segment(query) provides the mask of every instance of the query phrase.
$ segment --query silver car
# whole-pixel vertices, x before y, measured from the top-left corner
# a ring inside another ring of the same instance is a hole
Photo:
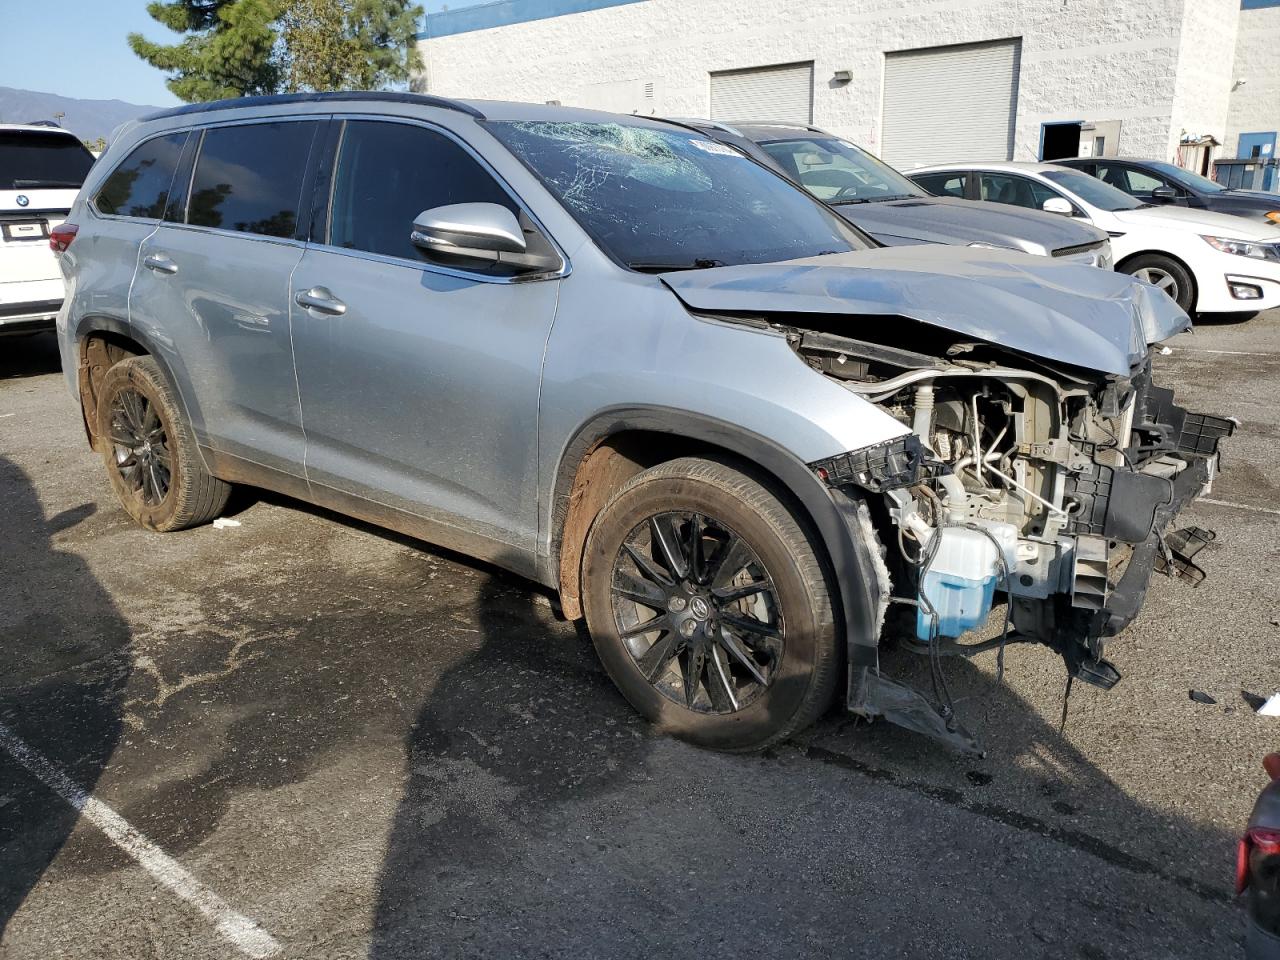
[[[633,705],[665,730],[713,748],[759,749],[812,722],[840,690],[849,708],[976,751],[945,699],[932,700],[881,672],[878,655],[890,603],[907,605],[909,647],[929,655],[971,654],[995,643],[957,639],[986,621],[997,593],[1010,599],[999,642],[1040,642],[1059,652],[1072,676],[1109,686],[1119,678],[1101,648],[1137,614],[1150,574],[1161,563],[1190,577],[1193,543],[1162,535],[1180,509],[1208,485],[1231,422],[1185,411],[1151,381],[1150,346],[1187,327],[1187,317],[1154,289],[1119,274],[1012,252],[937,246],[881,248],[810,195],[727,146],[678,124],[547,106],[462,102],[393,93],[274,96],[161,111],[120,131],[54,237],[68,292],[58,323],[65,374],[122,505],[145,528],[171,532],[212,520],[237,482],[274,489],[489,561],[557,590],[565,616],[585,619],[607,671]]]
[[[1108,234],[1094,227],[1058,215],[947,195],[932,195],[875,156],[850,142],[812,126],[777,123],[747,122],[730,125],[710,120],[691,119],[678,121],[700,129],[709,136],[733,146],[809,191],[879,242],[891,246],[922,243],[943,243],[1019,251],[1109,269],[1115,266]]]

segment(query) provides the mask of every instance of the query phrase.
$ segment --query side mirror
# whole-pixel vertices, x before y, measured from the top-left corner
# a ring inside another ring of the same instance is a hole
[[[552,243],[534,228],[527,238],[519,220],[507,207],[495,203],[477,202],[441,206],[424,211],[415,219],[410,237],[412,243],[428,255],[448,262],[452,259],[470,260],[498,266],[508,275],[550,274],[563,269],[564,263]]]
[[[497,254],[508,253],[523,254],[526,250],[526,243],[518,220],[506,207],[492,203],[475,202],[447,205],[425,210],[415,218],[410,238],[414,245],[431,254],[476,258],[490,261],[498,259]]]
[[[1178,198],[1178,192],[1172,187],[1165,185],[1161,185],[1153,189],[1151,193],[1153,200],[1168,202],[1176,201]]]
[[[1041,209],[1046,212],[1066,216],[1071,216],[1075,213],[1074,208],[1070,201],[1062,197],[1050,197],[1043,202]]]

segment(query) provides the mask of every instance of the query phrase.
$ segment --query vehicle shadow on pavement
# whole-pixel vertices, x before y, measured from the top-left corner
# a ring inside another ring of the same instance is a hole
[[[1061,693],[1035,704],[973,661],[957,657],[941,661],[957,719],[977,738],[987,755],[968,758],[898,727],[880,722],[871,728],[851,718],[831,722],[808,741],[807,752],[816,759],[839,764],[1033,835],[1041,836],[1137,874],[1169,882],[1209,904],[1232,905],[1231,877],[1236,836],[1220,828],[1146,803],[1106,774],[1086,748],[1115,762],[1116,756],[1089,700],[1111,694],[1076,683],[1069,699],[1065,726],[1061,726]],[[1039,645],[1011,645],[1005,653],[1009,671],[1023,674],[1048,672],[1065,695],[1065,671],[1057,654]],[[928,659],[897,648],[882,655],[883,670],[926,693],[931,687]],[[1166,740],[1153,740],[1143,777],[1161,777],[1160,767],[1171,762]]]
[[[5,492],[0,531],[0,636],[5,664],[0,674],[0,730],[11,745],[15,737],[49,760],[91,794],[121,737],[123,693],[131,670],[130,631],[108,595],[81,557],[57,548],[54,537],[94,513],[94,504],[84,504],[46,519],[30,480],[12,460],[0,455],[0,486]],[[79,813],[15,760],[5,744],[0,744],[0,938],[11,918],[70,837],[77,824]]]
[[[1217,873],[1200,876],[1178,861],[1180,843],[1229,852],[1231,839],[1216,829],[1157,813],[1113,783],[1033,705],[965,661],[947,666],[953,692],[982,731],[1005,730],[986,761],[965,760],[932,742],[885,725],[855,731],[828,720],[813,735],[760,756],[726,756],[670,742],[650,731],[610,685],[585,635],[554,624],[527,583],[495,573],[475,600],[482,645],[438,680],[407,740],[406,787],[388,837],[369,952],[370,960],[403,960],[427,956],[633,956],[750,955],[754,943],[760,955],[831,956],[848,949],[862,956],[1181,957],[1218,955],[1238,937],[1238,913]],[[919,859],[915,841],[959,817],[979,836],[995,834],[1005,846],[980,856]],[[905,792],[870,821],[842,810],[886,784]],[[895,851],[874,877],[850,876],[843,865]],[[956,809],[909,820],[918,798]],[[946,949],[925,945],[929,930],[948,930]],[[1125,846],[1104,838],[1117,829],[1139,838]],[[881,929],[883,940],[866,942],[859,929]],[[786,912],[805,904],[803,920]]]
[[[536,909],[543,897],[560,900],[559,884],[574,885],[585,871],[520,855],[522,851],[551,845],[585,867],[597,849],[589,837],[561,834],[560,809],[624,788],[643,766],[654,739],[644,723],[619,695],[599,663],[585,629],[555,619],[546,595],[514,576],[493,571],[475,598],[475,619],[483,637],[476,652],[443,674],[417,716],[406,745],[406,787],[386,846],[369,957],[402,958],[456,954],[522,956],[539,942],[554,953],[562,913]]]
[[[51,332],[27,336],[14,336],[0,337],[0,380],[43,375],[56,372],[61,368],[57,340]]]

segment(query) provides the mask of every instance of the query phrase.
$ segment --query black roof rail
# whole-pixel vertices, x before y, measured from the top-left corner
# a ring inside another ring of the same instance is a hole
[[[388,91],[335,91],[331,92],[284,94],[245,97],[189,104],[152,113],[139,118],[140,122],[178,116],[232,109],[300,103],[360,101],[398,102],[453,110],[483,120],[485,115],[473,106],[457,101],[425,94]]]

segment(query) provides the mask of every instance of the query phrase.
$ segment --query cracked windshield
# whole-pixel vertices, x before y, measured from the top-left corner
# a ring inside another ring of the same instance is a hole
[[[612,122],[511,121],[490,123],[490,129],[541,178],[598,244],[630,269],[654,272],[796,259],[865,248],[871,245],[842,221],[778,177],[729,147],[691,132]]]

